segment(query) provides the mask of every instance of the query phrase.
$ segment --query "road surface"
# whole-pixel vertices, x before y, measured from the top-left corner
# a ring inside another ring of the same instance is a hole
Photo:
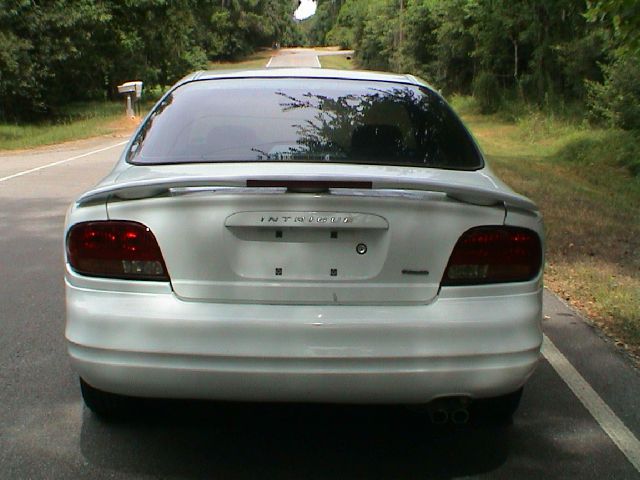
[[[640,479],[640,376],[622,354],[554,296],[545,295],[545,357],[525,390],[522,405],[510,427],[433,427],[422,413],[399,407],[277,406],[179,402],[156,404],[150,416],[126,423],[108,424],[99,421],[82,406],[76,377],[67,359],[63,337],[64,311],[62,233],[65,211],[74,197],[92,185],[110,170],[122,148],[123,138],[103,138],[34,151],[0,155],[0,386],[0,479],[293,478],[477,478],[536,479],[541,478]]]
[[[308,48],[288,48],[279,50],[268,62],[266,66],[268,68],[298,67],[321,68],[321,64],[319,58],[321,56],[344,55],[353,55],[354,51],[350,50],[335,51],[333,50],[319,50]]]

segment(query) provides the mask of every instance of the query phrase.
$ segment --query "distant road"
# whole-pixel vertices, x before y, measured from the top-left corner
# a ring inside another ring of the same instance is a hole
[[[277,54],[270,59],[266,66],[268,68],[297,67],[321,68],[317,52],[312,49],[298,49],[280,49]]]
[[[297,67],[321,68],[321,64],[318,57],[321,56],[344,55],[352,55],[353,51],[343,51],[321,49],[303,48],[286,48],[278,51],[269,61],[265,67],[270,68]]]

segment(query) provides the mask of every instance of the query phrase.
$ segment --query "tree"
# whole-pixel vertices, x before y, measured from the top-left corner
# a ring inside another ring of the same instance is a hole
[[[603,119],[611,126],[640,131],[640,85],[637,80],[640,76],[640,3],[618,0],[603,0],[590,3],[586,16],[593,24],[610,29],[611,33],[610,38],[609,61],[601,64],[604,77],[601,82],[588,82],[589,96],[589,107],[594,116]]]
[[[634,1],[624,0],[599,0],[595,1],[588,1],[588,9],[585,16],[592,22],[608,22],[613,26],[615,34],[617,38],[618,48],[622,48],[636,53],[640,52],[640,3]]]
[[[335,26],[338,14],[346,0],[318,0],[316,13],[308,19],[302,21],[301,23],[305,38],[305,44],[313,46],[327,44],[327,33]]]
[[[326,35],[326,43],[338,45],[343,48],[355,48],[361,39],[368,8],[368,2],[361,0],[346,0],[340,9],[333,25]]]
[[[209,60],[244,55],[259,47],[294,41],[299,36],[292,16],[297,0],[58,0],[47,2],[37,2],[30,0],[0,0],[0,119],[32,118],[49,114],[71,101],[113,97],[116,93],[116,86],[124,81],[140,78],[148,86],[167,86],[193,70],[205,68]]]

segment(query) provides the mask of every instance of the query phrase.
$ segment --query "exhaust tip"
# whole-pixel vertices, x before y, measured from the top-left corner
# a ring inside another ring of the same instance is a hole
[[[438,425],[442,425],[447,423],[449,419],[449,415],[446,409],[439,408],[429,412],[429,415],[432,423]]]
[[[465,408],[461,408],[454,410],[451,414],[451,421],[455,424],[466,424],[469,420],[470,416],[468,410]]]

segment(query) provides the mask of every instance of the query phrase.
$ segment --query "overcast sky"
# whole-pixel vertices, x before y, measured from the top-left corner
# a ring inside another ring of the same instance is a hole
[[[301,20],[309,17],[315,13],[317,5],[315,0],[301,0],[301,4],[295,12],[294,15],[296,19]]]

